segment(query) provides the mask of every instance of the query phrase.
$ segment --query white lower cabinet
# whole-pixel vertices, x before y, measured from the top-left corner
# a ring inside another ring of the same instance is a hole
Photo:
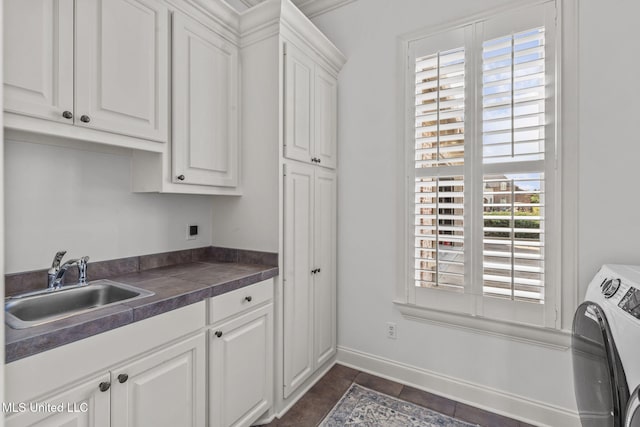
[[[206,342],[203,332],[193,337],[147,355],[135,361],[121,366],[46,397],[34,399],[28,402],[22,402],[25,406],[23,412],[8,416],[5,424],[9,427],[37,426],[42,427],[172,427],[197,427],[205,425],[205,393],[206,381],[205,350]],[[16,412],[20,412],[21,407],[16,407]]]
[[[204,427],[206,422],[206,369],[206,305],[204,301],[142,321],[19,360],[5,365],[6,401],[3,405],[6,426],[15,427]]]
[[[268,280],[224,295],[211,306],[212,318],[218,317],[221,311],[226,318],[214,323],[209,332],[209,392],[209,427],[234,427],[249,426],[270,408],[272,404],[273,370],[273,306],[272,302],[273,280]],[[228,310],[235,305],[235,310]]]
[[[297,162],[287,162],[284,186],[284,334],[284,397],[288,397],[336,353],[336,173],[326,169]]]
[[[205,379],[205,339],[203,333],[196,336],[149,355],[141,359],[111,371],[111,425],[115,427],[173,427],[177,426],[190,427],[203,426],[205,422]]]
[[[208,411],[210,427],[249,427],[271,408],[273,400],[273,278],[209,299],[208,322],[206,318],[205,301],[10,363],[6,367],[8,389],[3,407],[6,427],[205,427]]]
[[[30,402],[11,402],[15,406],[5,413],[5,427],[24,427],[28,426],[47,427],[110,427],[110,393],[101,391],[100,384],[110,384],[110,373],[105,373],[73,386],[48,398],[34,400]]]

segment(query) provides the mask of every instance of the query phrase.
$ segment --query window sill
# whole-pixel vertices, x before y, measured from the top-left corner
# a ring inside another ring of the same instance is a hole
[[[558,350],[567,350],[571,344],[571,331],[558,330],[521,324],[493,320],[478,316],[472,316],[459,313],[447,312],[431,309],[399,301],[393,302],[403,316],[409,319],[422,321],[446,327],[450,327],[503,338],[511,340],[550,348]]]

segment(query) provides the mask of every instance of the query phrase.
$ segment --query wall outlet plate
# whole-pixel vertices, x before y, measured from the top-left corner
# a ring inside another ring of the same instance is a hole
[[[199,231],[199,226],[197,225],[191,224],[187,224],[186,231],[186,239],[189,240],[194,240],[197,238]]]
[[[396,339],[397,337],[397,327],[396,323],[391,322],[387,322],[386,325],[386,334],[388,338],[392,339]]]

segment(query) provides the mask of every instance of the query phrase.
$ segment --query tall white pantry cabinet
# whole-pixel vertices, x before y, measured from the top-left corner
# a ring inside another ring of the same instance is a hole
[[[337,78],[346,58],[291,2],[268,0],[242,14],[240,50],[241,74],[241,128],[243,197],[236,199],[215,197],[213,232],[219,244],[279,253],[280,274],[275,283],[274,306],[275,335],[274,380],[274,413],[280,415],[312,385],[334,362],[336,350],[336,276],[337,94]]]

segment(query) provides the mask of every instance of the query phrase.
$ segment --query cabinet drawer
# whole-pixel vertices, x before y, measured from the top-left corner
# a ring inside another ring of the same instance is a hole
[[[225,294],[214,297],[210,299],[209,321],[210,325],[230,316],[235,315],[269,301],[273,298],[273,280],[269,279]]]

